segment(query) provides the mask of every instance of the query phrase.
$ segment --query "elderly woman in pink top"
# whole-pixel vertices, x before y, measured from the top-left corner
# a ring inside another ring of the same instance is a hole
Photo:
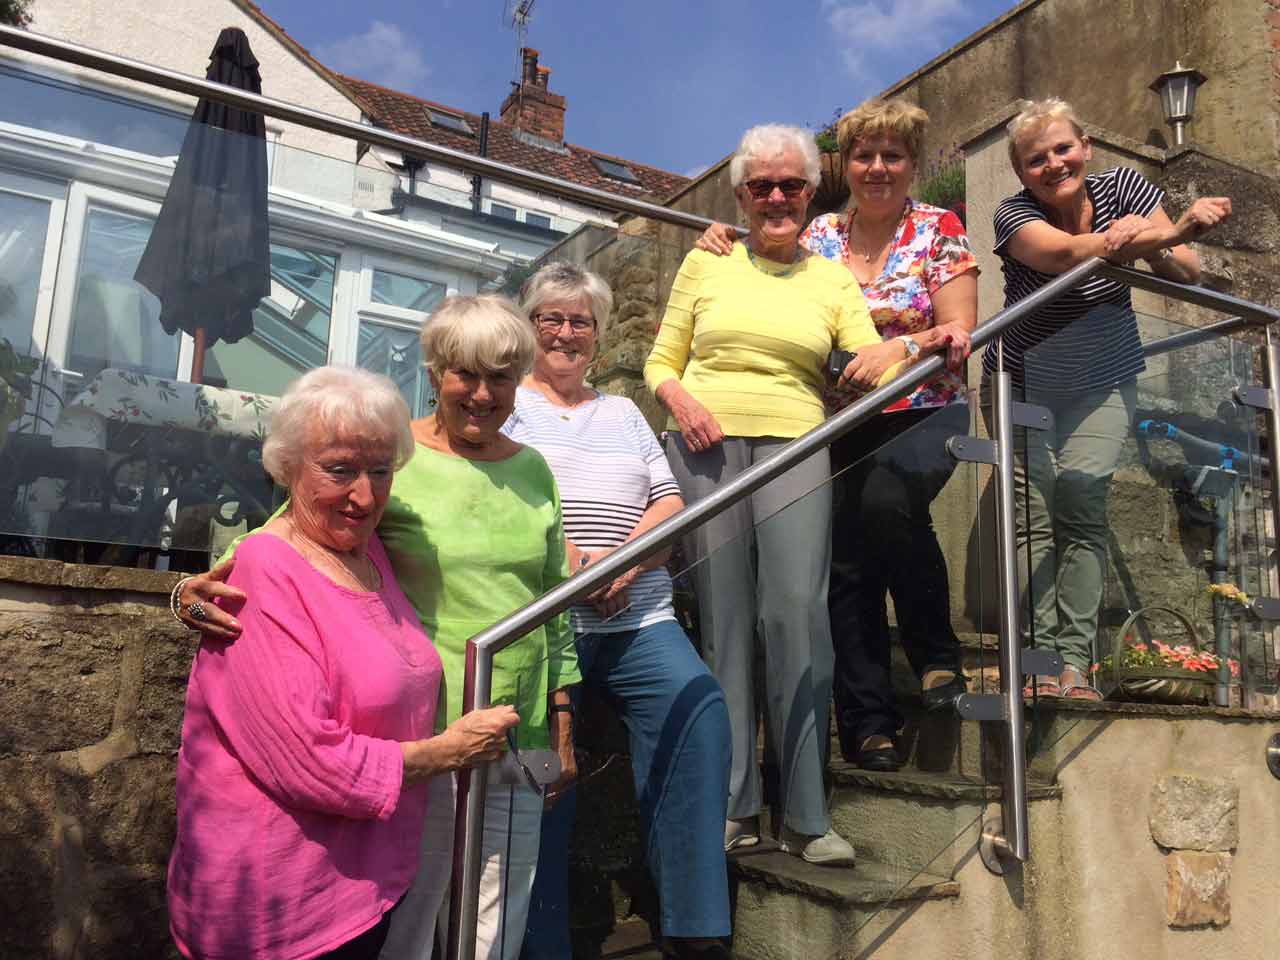
[[[497,758],[518,715],[508,706],[473,712],[432,737],[442,663],[396,580],[375,529],[386,505],[394,473],[414,451],[407,407],[391,381],[365,371],[328,367],[311,371],[295,382],[276,409],[262,455],[266,468],[290,493],[290,508],[240,544],[231,581],[248,597],[233,610],[243,629],[235,644],[204,638],[191,672],[177,773],[178,830],[169,865],[168,900],[172,935],[186,957],[287,960],[376,958],[386,937],[392,911],[416,875],[429,777]]]

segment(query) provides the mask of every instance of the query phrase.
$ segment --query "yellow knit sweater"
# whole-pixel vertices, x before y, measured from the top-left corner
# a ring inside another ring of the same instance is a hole
[[[727,436],[792,438],[801,435],[825,419],[821,395],[826,358],[834,346],[850,351],[882,341],[872,322],[857,281],[844,266],[812,254],[794,267],[758,258],[754,265],[740,242],[725,258],[695,249],[687,255],[673,283],[664,317],[644,370],[645,382],[652,391],[673,377],[714,416]],[[890,381],[904,366],[903,362],[887,369],[880,383]]]

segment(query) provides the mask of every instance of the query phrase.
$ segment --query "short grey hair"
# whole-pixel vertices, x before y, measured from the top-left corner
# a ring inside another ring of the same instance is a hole
[[[509,369],[518,381],[532,370],[536,349],[536,342],[530,322],[508,298],[498,295],[476,295],[455,295],[447,297],[434,312],[421,331],[420,342],[424,364],[439,377],[448,369],[464,369],[476,372],[495,372]]]
[[[597,337],[603,336],[613,305],[613,294],[608,284],[598,275],[575,264],[561,261],[545,265],[525,281],[519,292],[519,308],[531,319],[546,303],[584,299],[589,302],[592,315],[595,321]]]
[[[279,485],[289,488],[296,479],[309,445],[319,440],[388,452],[394,469],[402,467],[413,454],[414,446],[408,405],[393,382],[385,376],[354,367],[324,366],[309,371],[291,383],[271,412],[270,427],[262,449],[262,460],[265,468]]]
[[[754,161],[774,158],[790,150],[798,152],[803,159],[806,180],[813,187],[820,182],[821,175],[819,154],[812,132],[799,127],[781,124],[763,124],[747,129],[729,166],[731,185],[736,189],[746,179],[748,166]]]

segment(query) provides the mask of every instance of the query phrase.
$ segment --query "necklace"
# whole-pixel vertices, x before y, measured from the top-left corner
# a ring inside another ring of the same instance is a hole
[[[793,274],[802,260],[804,252],[802,248],[798,247],[790,265],[782,272],[774,273],[762,267],[757,257],[751,248],[749,244],[744,244],[751,264],[758,270],[770,276],[782,279],[787,277]]]
[[[338,573],[337,581],[354,582],[360,589],[370,592],[378,592],[382,586],[381,577],[375,565],[367,553],[362,557],[364,570],[359,572],[353,569],[339,556],[333,551],[315,542],[300,531],[294,521],[289,519],[290,540],[313,565],[318,561],[332,573]]]
[[[902,221],[910,207],[908,202],[904,207],[903,214],[895,224],[893,229],[889,236],[875,247],[874,251],[864,241],[862,254],[865,263],[869,264],[881,254],[886,246],[892,243],[897,234]],[[847,247],[850,255],[854,254],[853,243],[854,228],[856,209],[850,212],[848,227],[848,240]]]

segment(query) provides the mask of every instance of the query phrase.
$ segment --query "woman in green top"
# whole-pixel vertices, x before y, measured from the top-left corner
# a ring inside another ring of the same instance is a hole
[[[412,423],[416,451],[400,473],[378,529],[399,581],[444,661],[437,731],[460,716],[466,640],[560,583],[568,574],[558,491],[542,455],[498,432],[514,408],[517,383],[532,367],[536,346],[530,325],[503,297],[454,297],[445,300],[422,331],[422,352],[439,403],[435,414]],[[520,952],[539,844],[542,799],[531,790],[488,790],[484,837],[484,858],[476,957],[514,959]],[[495,656],[492,702],[514,704],[521,719],[516,735],[519,748],[554,746],[561,757],[562,785],[575,773],[569,712],[554,709],[569,702],[567,687],[581,680],[568,614],[560,615]],[[453,838],[452,777],[432,791],[418,877],[395,913],[382,958],[428,960],[448,870]],[[232,594],[222,567],[188,583],[180,593],[184,623],[214,635],[235,636],[239,625],[207,600]],[[190,601],[205,600],[206,620],[193,622],[187,612]]]

